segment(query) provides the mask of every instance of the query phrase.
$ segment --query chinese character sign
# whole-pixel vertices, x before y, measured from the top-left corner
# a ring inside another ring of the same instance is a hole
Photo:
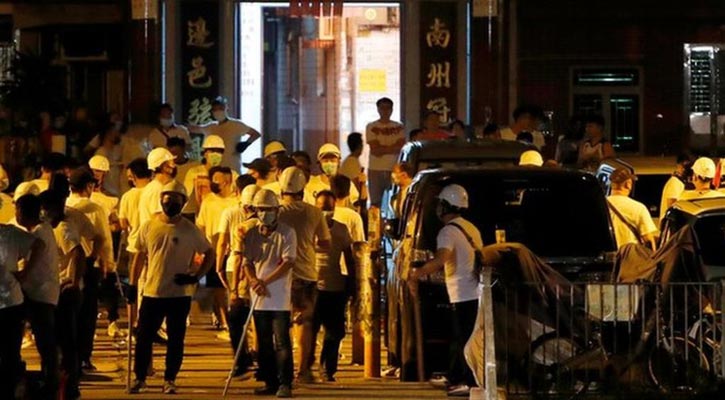
[[[436,111],[441,117],[441,124],[447,123],[456,117],[457,95],[457,42],[455,26],[457,14],[456,3],[450,2],[422,1],[420,5],[420,74],[421,106],[428,111]]]
[[[182,71],[183,75],[181,97],[182,95],[183,113],[184,121],[194,124],[202,124],[211,120],[211,102],[219,93],[219,39],[219,6],[217,1],[196,1],[188,0],[181,3],[181,31],[182,35],[181,48]]]

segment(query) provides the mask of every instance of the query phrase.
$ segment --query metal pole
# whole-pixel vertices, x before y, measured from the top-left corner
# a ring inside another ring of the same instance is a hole
[[[491,269],[484,269],[483,273],[482,304],[484,320],[484,363],[485,367],[484,372],[485,400],[497,400],[497,394],[496,360],[495,351],[494,324],[492,293]]]
[[[252,304],[243,328],[242,334],[239,343],[235,352],[235,356],[233,362],[226,380],[225,386],[223,392],[223,399],[226,399],[231,382],[234,372],[236,366],[244,346],[244,341],[251,322],[254,310],[261,296],[255,296],[254,300]]]

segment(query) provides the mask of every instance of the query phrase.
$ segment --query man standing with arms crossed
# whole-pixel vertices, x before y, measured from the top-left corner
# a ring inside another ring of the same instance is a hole
[[[390,174],[402,147],[405,143],[405,131],[403,125],[390,119],[393,111],[393,100],[383,97],[376,102],[377,110],[380,117],[377,121],[369,123],[366,128],[366,141],[370,147],[369,166],[370,198],[372,206],[379,206],[386,186],[390,184]]]

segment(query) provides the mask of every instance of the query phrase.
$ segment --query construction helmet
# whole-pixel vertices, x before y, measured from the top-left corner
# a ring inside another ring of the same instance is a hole
[[[283,143],[279,141],[275,140],[270,142],[264,147],[264,151],[263,153],[265,158],[276,153],[285,152],[286,152],[286,149]]]
[[[457,208],[468,208],[469,204],[468,195],[467,191],[461,186],[456,184],[452,184],[447,186],[442,190],[438,196],[438,199],[446,202],[450,205]]]
[[[104,172],[108,172],[110,169],[110,162],[105,156],[101,155],[95,155],[89,160],[88,165],[92,170],[96,170]]]
[[[306,177],[304,173],[300,168],[296,167],[289,167],[284,169],[279,179],[282,194],[294,194],[299,193],[303,191],[307,183]]]
[[[202,147],[204,150],[209,149],[225,149],[225,144],[223,140],[220,136],[214,135],[210,135],[205,138],[203,142]]]
[[[40,194],[40,189],[35,183],[31,182],[21,182],[16,188],[13,197],[13,201],[17,201],[21,197],[25,195],[31,194],[36,196]]]
[[[266,189],[260,189],[255,195],[253,201],[253,206],[256,208],[274,208],[279,207],[279,201],[277,195],[273,191]]]
[[[541,167],[544,163],[543,159],[541,155],[538,151],[534,150],[527,150],[521,154],[519,161],[519,166],[530,166]]]
[[[148,166],[149,170],[154,171],[158,168],[165,162],[174,160],[174,157],[168,149],[159,147],[154,149],[148,154],[147,159]]]
[[[330,143],[327,143],[320,147],[320,148],[318,152],[318,160],[321,160],[324,156],[329,155],[333,155],[339,158],[341,158],[341,153],[338,147],[334,144]]]
[[[692,166],[692,170],[694,174],[703,178],[710,179],[714,178],[716,170],[716,166],[712,159],[705,157],[699,157]]]
[[[254,198],[257,193],[262,189],[255,184],[250,184],[245,187],[241,192],[240,201],[243,206],[249,206],[253,204]]]
[[[163,186],[161,191],[161,195],[170,194],[177,194],[182,195],[186,199],[188,199],[186,190],[184,185],[175,180],[172,180]]]

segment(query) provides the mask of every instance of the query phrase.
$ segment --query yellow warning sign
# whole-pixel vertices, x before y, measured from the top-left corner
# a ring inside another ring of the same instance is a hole
[[[383,93],[387,91],[386,71],[381,69],[361,69],[359,73],[359,81],[358,88],[360,92],[368,92]]]

